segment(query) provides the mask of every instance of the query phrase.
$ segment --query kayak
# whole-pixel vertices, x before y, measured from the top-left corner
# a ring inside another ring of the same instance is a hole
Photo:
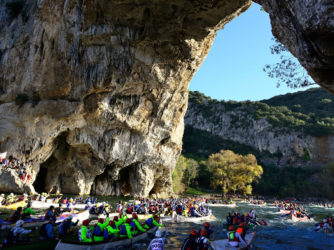
[[[89,250],[110,249],[115,248],[121,246],[129,246],[139,241],[143,240],[147,238],[149,234],[153,235],[158,228],[159,227],[154,227],[150,229],[147,232],[141,233],[133,237],[133,239],[120,239],[122,238],[113,241],[105,242],[104,241],[100,242],[83,243],[83,242],[72,241],[60,240],[57,245],[55,249],[56,250],[84,250],[91,249]]]
[[[38,201],[32,201],[32,208],[39,209],[46,209],[50,207],[50,206],[59,207],[59,205],[58,203],[54,203],[47,201],[48,202]],[[88,205],[84,204],[74,204],[73,207],[75,209],[83,210]],[[103,203],[99,203],[97,205],[99,206]],[[63,207],[66,207],[66,204],[63,204]],[[92,205],[94,206],[97,204]]]
[[[207,204],[209,207],[236,207],[236,203],[230,204],[216,204],[218,203],[214,204],[209,204],[211,203]]]
[[[0,207],[3,208],[15,210],[19,207],[23,207],[21,208],[25,207],[26,203],[26,201],[21,201],[13,203],[12,203],[8,205],[4,205]]]
[[[175,218],[173,219],[172,217],[162,218],[162,221],[167,221],[174,220],[176,222],[193,222],[193,223],[205,221],[214,220],[215,218],[215,216],[214,216],[210,214],[210,215],[198,217],[186,217],[181,215],[177,215],[176,220]]]
[[[246,244],[247,242],[247,246],[241,246],[240,243],[238,247],[233,247],[228,243],[228,239],[220,240],[216,240],[211,242],[211,247],[216,250],[217,249],[221,250],[222,249],[242,249],[250,245],[253,240],[256,233],[257,232],[251,232],[253,233],[246,234],[245,239]]]
[[[88,210],[77,213],[70,213],[66,212],[57,217],[57,222],[61,222],[65,220],[71,215],[73,218],[74,221],[75,219],[79,220],[79,224],[83,222],[82,221],[89,218],[89,212],[87,211]],[[24,223],[22,227],[26,228],[33,227],[38,227],[47,222],[49,221],[47,220],[45,220],[44,216],[41,216],[37,217],[33,217],[25,219],[23,219]],[[6,229],[10,228],[16,224],[6,221],[4,221],[2,225],[2,229]]]
[[[298,217],[294,215],[291,215],[290,217],[293,222],[294,222],[309,221],[310,219],[305,215],[302,217]]]

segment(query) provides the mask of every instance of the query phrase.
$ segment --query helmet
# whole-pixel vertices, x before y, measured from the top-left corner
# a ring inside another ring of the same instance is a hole
[[[233,231],[234,229],[234,228],[231,224],[228,229],[229,231]]]
[[[111,227],[115,226],[115,222],[114,221],[110,221],[109,224]]]
[[[209,228],[210,226],[211,225],[207,222],[206,221],[203,225],[205,228]]]
[[[131,219],[129,218],[127,218],[125,223],[130,224],[131,223]]]
[[[20,220],[16,222],[16,227],[21,227],[24,223],[24,221],[22,220]]]
[[[114,221],[118,221],[118,216],[114,216],[114,220],[113,218]]]
[[[103,223],[104,221],[104,219],[103,218],[99,218],[98,221],[98,223]]]
[[[240,222],[239,227],[244,227],[244,225],[245,224],[241,223]]]
[[[136,212],[132,213],[132,218],[137,219],[138,219],[138,217],[136,213],[134,213]]]
[[[155,238],[156,237],[158,238],[162,236],[162,234],[161,230],[157,230],[155,234]]]
[[[158,220],[159,218],[159,216],[155,214],[154,217],[153,215],[154,220]]]
[[[87,226],[89,225],[89,220],[87,219],[86,221],[85,219],[82,223],[82,225]]]
[[[207,231],[203,229],[202,229],[200,233],[202,237],[203,236],[206,236],[207,235]]]
[[[196,237],[197,235],[197,231],[196,230],[192,230],[190,233],[190,237]]]

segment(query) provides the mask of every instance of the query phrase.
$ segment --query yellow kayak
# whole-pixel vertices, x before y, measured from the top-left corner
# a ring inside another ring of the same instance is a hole
[[[19,207],[25,208],[23,207],[26,205],[26,201],[18,201],[20,202],[16,202],[8,205],[4,205],[0,208],[3,208],[15,210]]]

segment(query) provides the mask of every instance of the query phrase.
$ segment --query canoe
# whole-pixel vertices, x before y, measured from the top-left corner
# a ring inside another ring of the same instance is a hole
[[[218,250],[227,249],[242,249],[250,245],[253,240],[256,233],[257,232],[251,232],[253,233],[246,234],[245,239],[247,246],[241,246],[240,243],[238,247],[233,247],[229,245],[228,240],[229,239],[220,240],[216,240],[211,242],[211,245],[212,249]]]
[[[79,224],[81,224],[83,220],[85,220],[89,218],[89,212],[87,211],[81,211],[83,212],[75,213],[70,213],[66,212],[61,215],[58,217],[56,222],[61,222],[63,221],[71,215],[74,218],[71,220],[75,221],[76,219],[79,220]],[[40,227],[40,226],[49,221],[44,219],[44,216],[38,216],[40,217],[35,217],[24,219],[24,223],[23,226],[24,228],[35,227]],[[7,221],[4,221],[2,225],[2,229],[7,229],[12,227],[16,224],[14,222],[13,224]]]
[[[177,217],[176,221],[179,222],[192,222],[194,223],[198,222],[207,221],[215,219],[215,216],[214,216],[210,214],[210,215],[198,217],[187,217],[179,215],[177,215]]]
[[[32,208],[39,209],[46,209],[50,207],[50,206],[59,207],[59,204],[57,203],[48,202],[38,201],[32,201]],[[81,210],[85,209],[86,205],[87,204],[76,204],[72,206],[74,207],[72,208],[76,209]],[[96,204],[99,206],[102,204],[100,203]],[[63,206],[65,209],[66,205],[66,204],[64,204]],[[94,206],[96,205],[95,203]]]
[[[129,246],[139,241],[147,239],[149,234],[154,234],[155,232],[158,228],[154,227],[150,229],[147,232],[141,233],[133,237],[133,239],[118,239],[113,241],[105,242],[97,242],[85,243],[73,241],[60,240],[57,245],[55,249],[56,250],[88,250],[86,249],[93,250],[99,250],[110,249],[121,246]]]
[[[11,203],[13,204],[5,205],[1,206],[1,208],[16,210],[19,206],[20,207],[24,208],[26,204],[26,201],[18,201],[20,202]]]
[[[298,217],[294,215],[291,215],[290,217],[293,222],[310,221],[308,220],[310,220],[305,214],[304,217]]]
[[[219,204],[215,203],[217,204],[206,204],[210,207],[236,207],[236,204],[235,203],[231,204]]]

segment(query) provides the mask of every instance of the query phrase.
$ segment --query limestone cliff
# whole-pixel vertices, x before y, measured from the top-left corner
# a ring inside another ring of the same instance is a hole
[[[104,195],[167,195],[171,193],[171,174],[182,146],[183,118],[187,107],[188,83],[206,56],[218,29],[250,6],[250,1],[184,1],[82,0],[66,0],[62,1],[46,0],[5,0],[0,2],[0,72],[1,76],[0,115],[0,152],[6,151],[24,161],[29,161],[33,170],[32,179],[36,190],[67,193],[88,193]],[[13,184],[9,189],[22,192],[22,187]],[[28,98],[29,102],[21,103]]]
[[[280,96],[261,102],[229,102],[213,100],[197,92],[191,92],[185,122],[187,129],[197,129],[190,133],[186,132],[184,140],[198,144],[198,152],[193,152],[188,142],[186,144],[183,152],[208,155],[223,149],[231,149],[239,153],[255,153],[263,164],[273,164],[281,167],[288,166],[322,166],[334,162],[334,98],[323,90],[312,89],[284,96]],[[209,149],[201,144],[202,137],[218,137],[216,148]],[[310,108],[301,110],[300,103],[307,103],[310,107],[314,106],[314,110]],[[290,104],[285,100],[291,99]],[[333,121],[325,124],[324,121]],[[326,105],[322,100],[327,100]],[[315,116],[315,112],[320,113]]]

